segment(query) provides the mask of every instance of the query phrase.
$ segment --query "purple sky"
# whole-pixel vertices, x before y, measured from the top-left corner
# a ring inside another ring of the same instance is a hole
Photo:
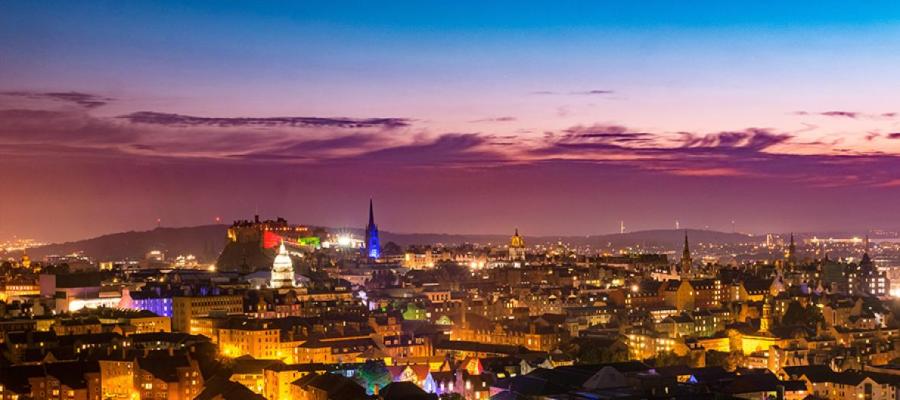
[[[204,3],[181,7],[97,1],[77,6],[62,2],[41,7],[32,2],[0,3],[0,55],[0,105],[0,240],[15,236],[57,241],[154,226],[158,217],[165,226],[194,225],[250,217],[257,209],[263,217],[283,216],[294,222],[335,226],[364,226],[369,196],[374,198],[380,228],[400,232],[503,233],[518,227],[527,235],[614,233],[623,219],[629,230],[674,227],[732,229],[753,233],[820,230],[900,229],[900,73],[900,28],[896,3],[870,10],[804,11],[808,19],[797,20],[795,10],[739,9],[713,2],[690,10],[659,4],[636,8],[614,5],[541,7],[515,11],[495,5],[464,4],[446,9],[378,8],[358,3],[343,8],[285,4],[258,7]]]

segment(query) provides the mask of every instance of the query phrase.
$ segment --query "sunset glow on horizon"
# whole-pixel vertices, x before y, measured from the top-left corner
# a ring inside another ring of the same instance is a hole
[[[716,2],[628,4],[607,3],[517,4],[421,4],[352,2],[332,5],[216,2],[66,3],[4,2],[0,10],[0,74],[0,178],[8,189],[0,213],[0,238],[24,236],[57,242],[130,229],[204,224],[220,216],[225,222],[258,212],[313,224],[361,225],[360,203],[373,196],[378,201],[385,230],[404,232],[498,233],[516,226],[536,235],[613,233],[623,219],[634,230],[656,228],[678,220],[686,227],[731,230],[733,220],[741,232],[898,229],[900,220],[883,217],[900,193],[900,5],[890,1],[853,8],[840,2],[761,5]]]

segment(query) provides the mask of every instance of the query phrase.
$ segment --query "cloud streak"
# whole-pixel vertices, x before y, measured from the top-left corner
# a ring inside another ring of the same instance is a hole
[[[367,118],[363,119],[347,118],[291,117],[201,117],[177,114],[142,111],[117,117],[133,123],[171,126],[176,127],[196,127],[201,126],[224,127],[326,127],[349,128],[368,128],[377,127],[387,129],[406,127],[410,125],[410,120],[402,118]]]
[[[743,177],[776,180],[789,180],[799,184],[819,187],[828,185],[877,186],[900,176],[900,157],[889,154],[793,154],[775,150],[781,146],[789,146],[795,137],[791,134],[758,128],[702,134],[682,132],[675,136],[630,129],[615,125],[596,125],[588,127],[578,126],[556,133],[547,134],[543,145],[528,151],[534,158],[583,162],[605,165],[627,166],[635,169],[688,177]],[[832,171],[827,177],[821,174],[822,170]]]
[[[210,159],[233,160],[237,159],[306,162],[358,154],[396,143],[397,130],[404,125],[396,121],[384,119],[319,118],[305,117],[301,119],[238,118],[208,119],[193,117],[186,119],[158,118],[149,123],[150,119],[113,118],[96,117],[82,110],[0,110],[0,144],[6,145],[8,155],[16,155],[15,146],[55,149],[58,153],[73,154],[102,150],[105,156],[136,156],[175,159]]]
[[[483,123],[488,122],[486,123],[505,122],[513,122],[517,121],[517,118],[510,116],[503,116],[501,117],[495,117],[479,119],[468,121],[471,123]]]
[[[689,178],[736,177],[789,180],[805,185],[820,186],[828,185],[877,186],[900,178],[900,163],[896,155],[840,153],[836,148],[827,154],[795,154],[790,151],[797,146],[829,144],[824,138],[810,142],[798,139],[797,134],[761,128],[716,132],[655,132],[614,124],[577,125],[545,133],[543,137],[524,137],[487,133],[443,133],[415,127],[411,118],[258,117],[207,117],[145,111],[113,117],[98,117],[90,114],[88,107],[64,110],[0,109],[0,152],[11,157],[38,150],[41,154],[89,157],[93,154],[128,159],[235,161],[282,164],[289,163],[326,166],[343,165],[387,165],[393,168],[495,168],[513,165],[554,165],[587,164]],[[514,117],[503,116],[483,119],[478,122],[516,122]],[[900,131],[883,135],[887,139],[900,139]],[[831,179],[823,179],[822,170],[833,171]],[[885,140],[869,134],[867,141]]]
[[[592,89],[586,90],[564,92],[543,90],[539,91],[534,91],[529,94],[536,95],[584,95],[588,96],[607,95],[615,94],[616,92],[614,90],[602,89]]]
[[[23,98],[33,100],[47,100],[66,103],[73,104],[86,109],[94,109],[106,105],[114,100],[111,98],[93,94],[72,91],[66,92],[46,92],[24,91],[8,91],[6,92],[0,92],[0,95],[12,97]]]
[[[867,113],[855,111],[837,110],[833,110],[829,111],[819,112],[801,111],[797,111],[792,114],[802,116],[818,116],[851,119],[891,119],[897,116],[897,112],[871,113]]]

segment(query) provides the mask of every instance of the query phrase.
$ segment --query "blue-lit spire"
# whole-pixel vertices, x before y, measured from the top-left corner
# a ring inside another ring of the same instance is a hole
[[[374,215],[372,198],[370,199],[369,216],[369,221],[366,230],[366,253],[367,257],[375,259],[380,258],[381,254],[380,244],[377,227],[374,221]]]

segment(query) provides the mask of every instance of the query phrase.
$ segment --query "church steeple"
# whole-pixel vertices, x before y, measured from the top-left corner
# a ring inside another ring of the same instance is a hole
[[[369,220],[366,229],[366,257],[374,259],[380,258],[381,252],[378,230],[374,219],[373,202],[370,197],[369,212]]]
[[[692,259],[690,251],[687,232],[685,230],[683,252],[681,262],[681,273],[684,275],[690,275],[691,271],[692,263]]]
[[[860,264],[861,267],[870,267],[874,265],[869,255],[869,239],[867,234],[864,240],[864,252],[861,259]]]
[[[790,267],[796,265],[796,247],[793,233],[791,231],[790,236],[790,241],[787,253],[787,262]]]

